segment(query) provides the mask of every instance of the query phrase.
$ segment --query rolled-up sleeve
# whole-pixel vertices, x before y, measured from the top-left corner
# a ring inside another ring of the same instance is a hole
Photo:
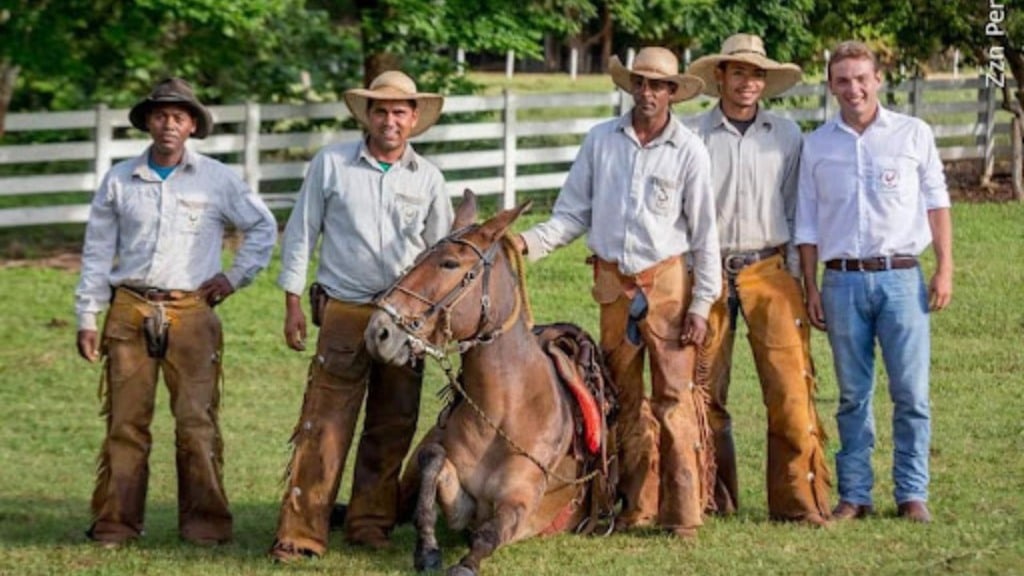
[[[918,167],[922,193],[924,197],[924,205],[927,210],[941,209],[950,207],[951,203],[944,173],[944,168],[936,146],[933,131],[925,122],[918,122],[918,145],[922,160]]]
[[[817,200],[818,196],[816,185],[813,174],[814,164],[813,156],[808,151],[813,147],[805,145],[801,153],[797,191],[797,198],[795,222],[793,243],[797,245],[805,244],[814,245],[818,244],[817,214],[818,210]]]
[[[98,316],[108,305],[111,293],[110,274],[117,247],[118,233],[118,216],[115,208],[114,193],[116,183],[108,173],[93,198],[86,230],[82,256],[81,277],[75,293],[75,306],[78,330],[97,330]]]

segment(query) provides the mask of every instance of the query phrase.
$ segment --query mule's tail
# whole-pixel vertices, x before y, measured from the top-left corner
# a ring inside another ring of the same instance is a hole
[[[591,477],[587,482],[585,509],[589,509],[580,531],[589,532],[594,530],[601,518],[610,518],[613,513],[618,475],[617,460],[612,456],[618,452],[614,435],[616,418],[618,413],[618,393],[604,360],[599,346],[585,330],[570,322],[536,326],[534,332],[541,346],[552,361],[563,384],[575,400],[572,411],[575,419],[573,452],[580,469],[579,478]]]

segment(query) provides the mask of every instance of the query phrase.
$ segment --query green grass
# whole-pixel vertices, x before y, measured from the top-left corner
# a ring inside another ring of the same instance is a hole
[[[709,520],[692,546],[655,533],[604,538],[562,536],[533,540],[499,550],[483,569],[488,575],[795,574],[1020,573],[1024,554],[1024,426],[1020,417],[1024,364],[1024,271],[1024,205],[965,204],[955,206],[957,273],[954,306],[934,318],[932,492],[933,525],[917,526],[894,519],[891,479],[890,404],[882,380],[875,400],[880,440],[875,456],[877,517],[821,531],[768,522],[763,484],[765,419],[748,349],[739,344],[731,396],[739,451],[742,511],[734,518]],[[96,455],[103,433],[96,391],[100,369],[75,357],[72,306],[76,273],[48,268],[0,268],[2,334],[0,343],[0,575],[150,574],[155,575],[315,574],[372,575],[412,574],[413,532],[408,525],[397,530],[395,549],[377,554],[346,546],[335,533],[325,559],[279,568],[263,557],[274,533],[289,436],[301,403],[307,356],[288,351],[282,342],[283,298],[273,283],[277,270],[277,263],[221,309],[227,337],[225,398],[221,418],[226,440],[226,483],[236,520],[235,542],[217,550],[197,550],[177,540],[172,426],[165,390],[159,391],[145,537],[135,546],[114,552],[97,549],[84,540]],[[588,297],[589,270],[583,263],[586,248],[577,243],[528,268],[528,279],[537,321],[573,320],[594,331],[597,321],[596,306]],[[837,447],[834,418],[837,392],[825,338],[816,332],[813,345],[820,376],[818,405],[828,433],[830,459]],[[434,396],[442,381],[434,366],[425,385],[421,429],[431,424],[439,408]],[[460,535],[442,532],[446,563],[454,562],[465,550]]]

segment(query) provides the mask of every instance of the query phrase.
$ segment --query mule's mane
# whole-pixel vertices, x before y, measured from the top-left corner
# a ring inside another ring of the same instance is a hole
[[[526,288],[525,265],[523,255],[516,249],[513,241],[511,232],[506,232],[501,239],[503,252],[509,261],[515,275],[519,290],[518,289],[521,308],[521,314],[526,327],[531,331],[534,326],[534,319],[531,305],[528,297]]]

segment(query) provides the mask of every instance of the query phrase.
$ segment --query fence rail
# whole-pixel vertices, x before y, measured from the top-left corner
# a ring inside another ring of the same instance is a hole
[[[496,96],[455,96],[447,98],[442,123],[412,141],[446,174],[448,193],[457,197],[466,186],[483,195],[501,194],[504,207],[515,205],[517,193],[560,188],[586,131],[629,106],[629,96],[621,92],[560,94],[518,94],[509,92]],[[140,133],[130,131],[126,110],[101,106],[85,111],[9,114],[5,125],[9,134],[45,131],[59,142],[5,145],[0,142],[0,203],[0,227],[82,222],[88,218],[88,197],[114,162],[140,154],[150,141]],[[358,130],[340,128],[350,116],[343,102],[298,104],[249,104],[211,107],[216,133],[190,144],[195,150],[221,158],[274,208],[290,205],[313,152],[327,143],[359,138]],[[982,80],[913,80],[886,87],[885,102],[892,109],[926,118],[932,124],[943,160],[977,159],[989,164],[1010,155],[1007,139],[1010,116],[996,107],[996,91]],[[771,106],[773,111],[812,128],[838,111],[822,83],[795,86]],[[700,112],[707,104],[685,103],[676,110],[686,121]]]

